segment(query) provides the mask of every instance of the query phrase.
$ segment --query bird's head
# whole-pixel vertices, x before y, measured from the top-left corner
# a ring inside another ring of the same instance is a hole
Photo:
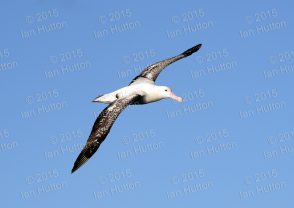
[[[161,96],[163,97],[161,98],[170,98],[175,100],[179,102],[182,102],[183,100],[182,98],[174,94],[170,88],[165,86],[160,86],[160,91],[159,91]]]

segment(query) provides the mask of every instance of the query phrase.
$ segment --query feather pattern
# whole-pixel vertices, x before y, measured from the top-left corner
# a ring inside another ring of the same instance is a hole
[[[119,115],[128,105],[134,103],[132,102],[136,102],[140,96],[141,95],[134,94],[124,98],[122,98],[115,101],[103,110],[97,118],[94,124],[91,132],[86,144],[76,160],[73,167],[72,172],[73,173],[92,157],[92,155],[96,152],[100,145],[105,139],[109,132],[116,119]]]
[[[199,44],[189,49],[178,55],[167,59],[162,61],[157,62],[147,67],[142,71],[140,75],[136,76],[129,85],[133,84],[136,81],[140,78],[146,78],[155,82],[157,78],[163,69],[167,66],[181,59],[191,55],[192,54],[196,52],[201,48],[202,44]]]

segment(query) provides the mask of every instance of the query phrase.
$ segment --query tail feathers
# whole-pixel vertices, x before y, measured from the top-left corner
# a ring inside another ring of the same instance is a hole
[[[104,94],[96,97],[93,101],[94,102],[108,103],[107,104],[111,103],[117,99],[115,95],[115,93],[111,93],[107,94]]]
[[[99,95],[91,102],[100,102],[99,98],[100,99],[102,99],[100,98],[104,96],[104,94],[101,95]]]
[[[202,44],[199,44],[189,49],[182,53],[182,54],[186,56],[190,56],[192,54],[196,52],[201,48]]]

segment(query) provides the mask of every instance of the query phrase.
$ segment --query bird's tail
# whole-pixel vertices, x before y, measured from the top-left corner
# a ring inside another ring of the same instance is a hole
[[[92,102],[97,102],[109,104],[116,100],[117,99],[113,93],[108,93],[110,94],[105,94],[97,96]]]
[[[92,102],[101,102],[101,100],[104,95],[103,93],[102,95],[98,95]]]

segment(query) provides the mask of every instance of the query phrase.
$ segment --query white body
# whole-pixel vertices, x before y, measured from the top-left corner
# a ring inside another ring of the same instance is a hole
[[[156,90],[157,87],[158,86],[147,83],[143,83],[141,84],[132,85],[125,87],[124,87],[113,92],[106,94],[95,99],[95,101],[109,104],[110,103],[114,102],[115,100],[119,98],[123,98],[135,93],[139,94],[143,96],[146,103],[153,102],[157,100],[154,100],[154,96],[152,96]]]
[[[154,102],[160,100],[164,98],[172,98],[180,102],[182,101],[182,98],[178,97],[174,94],[172,92],[168,87],[155,85],[153,81],[146,79],[143,79],[143,78],[136,81],[130,85],[126,87],[124,87],[113,92],[97,97],[94,101],[95,102],[107,103],[107,104],[111,103],[120,98],[123,98],[133,94],[138,94],[142,96],[142,99],[140,100],[140,104],[144,104]]]

